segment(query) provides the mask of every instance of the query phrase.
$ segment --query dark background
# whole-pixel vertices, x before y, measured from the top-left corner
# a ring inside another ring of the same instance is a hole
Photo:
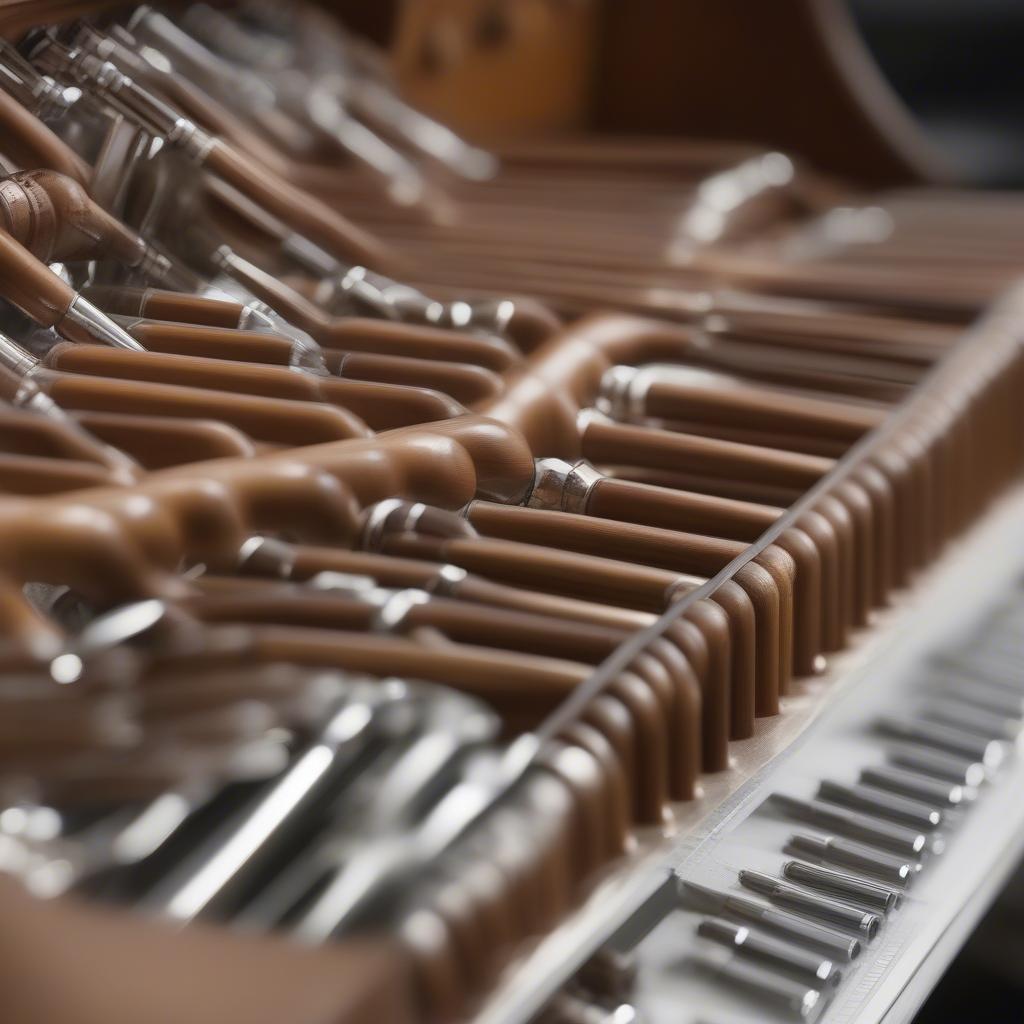
[[[866,43],[883,72],[963,179],[988,187],[1024,187],[1024,0],[847,0]],[[1024,876],[1019,868],[1016,879],[988,914],[915,1019],[915,1024],[1020,1024],[1024,1019]]]
[[[1024,0],[847,0],[865,40],[883,72],[958,172],[971,182],[991,186],[1024,186]]]

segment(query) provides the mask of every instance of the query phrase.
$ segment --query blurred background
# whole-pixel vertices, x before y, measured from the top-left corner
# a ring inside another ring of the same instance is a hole
[[[884,76],[910,108],[927,133],[964,179],[983,186],[1019,187],[1024,184],[1024,4],[1021,0],[848,0],[856,24]]]
[[[1024,1],[1008,0],[716,0],[384,0],[371,5],[354,0],[331,0],[351,26],[389,48],[400,84],[408,97],[465,133],[500,138],[574,129],[759,141],[804,156],[815,166],[872,187],[924,180],[951,180],[991,187],[1024,186]]]

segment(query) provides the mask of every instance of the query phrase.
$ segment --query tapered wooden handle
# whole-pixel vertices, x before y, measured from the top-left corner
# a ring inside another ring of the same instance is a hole
[[[51,327],[60,323],[76,296],[75,291],[5,231],[0,230],[0,294],[34,321],[44,327]]]

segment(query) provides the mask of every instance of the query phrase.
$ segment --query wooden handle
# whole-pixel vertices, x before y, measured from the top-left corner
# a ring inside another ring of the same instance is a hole
[[[756,484],[765,483],[776,487],[806,490],[832,467],[833,460],[743,444],[612,423],[592,419],[587,422],[582,435],[582,451],[585,458],[597,464],[630,465],[717,478],[728,478]]]
[[[243,313],[243,306],[236,302],[190,295],[158,289],[137,289],[108,286],[89,286],[82,293],[109,314],[152,318],[153,320],[225,328],[236,328]]]
[[[236,392],[243,395],[316,402],[320,397],[316,380],[313,376],[291,372],[286,367],[237,362],[215,358],[148,352],[138,352],[92,345],[63,344],[53,347],[46,357],[46,363],[53,368],[70,373],[179,386],[185,388]]]
[[[11,1023],[46,1019],[55,1023],[89,1019],[123,1024],[145,1018],[156,999],[169,1019],[181,1016],[199,1024],[270,1024],[284,1018],[330,1021],[345,1024],[374,1019],[410,1024],[418,1018],[408,958],[393,941],[351,941],[312,951],[272,938],[243,937],[199,925],[183,933],[120,911],[94,908],[68,901],[36,901],[12,880],[0,883],[4,945],[12,949],[1,970],[7,1013]],[[54,981],[53,991],[45,996],[33,981],[44,970]],[[121,982],[113,986],[101,982],[100,975],[109,970],[123,971]],[[82,965],[80,950],[91,949],[91,966]],[[193,979],[186,994],[178,982],[183,974]]]
[[[780,509],[611,479],[600,479],[592,488],[588,496],[586,511],[590,515],[638,525],[713,535],[746,542],[753,542],[783,513]],[[793,671],[802,674],[813,672],[816,658],[822,651],[820,608],[823,600],[831,600],[831,593],[824,592],[825,581],[822,576],[822,556],[813,540],[801,531],[791,528],[776,542],[793,560],[796,573],[793,579],[793,625],[794,661],[792,667],[782,670],[785,679]],[[829,586],[836,586],[836,579],[829,578]]]
[[[131,326],[132,335],[149,351],[153,352],[283,366],[292,366],[294,355],[294,344],[287,338],[257,332],[202,325],[155,321],[142,321]]]
[[[327,359],[328,368],[341,377],[428,388],[438,391],[465,405],[473,405],[487,400],[503,391],[503,381],[496,373],[480,366],[428,359],[354,352]]]
[[[497,336],[475,336],[435,327],[399,323],[356,317],[342,317],[332,321],[329,330],[321,332],[319,341],[326,348],[346,352],[360,352],[386,356],[399,356],[475,365],[499,374],[521,358],[514,348]]]
[[[850,445],[883,421],[886,411],[862,405],[842,402],[841,398],[829,399],[771,389],[741,382],[723,375],[700,373],[691,381],[669,369],[669,380],[655,379],[647,390],[643,403],[646,415],[657,418],[692,421],[715,426],[730,427],[741,426],[753,444],[761,433],[781,432],[799,436],[803,434],[824,435]]]
[[[0,288],[4,297],[31,319],[41,326],[52,327],[60,323],[76,296],[75,291],[7,233],[0,229],[0,267],[4,273]]]
[[[149,250],[145,241],[94,202],[79,182],[55,171],[44,169],[14,173],[0,185],[0,225],[44,263],[108,257],[128,267],[135,267],[142,263]]]
[[[214,459],[234,457],[251,457],[256,453],[253,444],[242,432],[225,424],[208,420],[189,420],[157,416],[135,415],[123,413],[86,411],[74,414],[75,420],[97,437],[125,452],[149,470]]]
[[[0,505],[0,575],[17,583],[39,582],[69,586],[102,608],[116,604],[166,594],[169,580],[147,563],[117,517],[102,509],[69,498],[11,502]]]
[[[320,392],[325,400],[347,409],[361,419],[373,430],[386,431],[445,420],[466,414],[466,408],[446,394],[423,387],[389,384],[366,380],[352,380],[332,378],[319,381]]]
[[[29,496],[55,494],[108,484],[114,482],[108,468],[91,461],[47,458],[36,456],[0,454],[0,493]]]
[[[344,438],[365,437],[369,431],[356,417],[339,408],[319,403],[309,403],[154,383],[121,380],[59,373],[46,381],[46,390],[64,408],[75,411],[118,412],[145,415],[220,420],[241,431],[256,441],[289,446],[309,445]]]

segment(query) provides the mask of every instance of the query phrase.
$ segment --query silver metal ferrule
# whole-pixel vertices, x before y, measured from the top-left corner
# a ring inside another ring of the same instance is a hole
[[[39,364],[39,360],[7,336],[0,334],[0,366],[4,367],[19,377],[28,377]]]
[[[468,572],[462,567],[452,564],[444,564],[433,579],[424,588],[427,592],[442,596],[452,597],[456,595],[459,586],[468,576]]]
[[[303,586],[322,592],[339,593],[362,598],[378,589],[377,584],[374,578],[366,575],[330,570],[322,570],[303,582]]]
[[[773,902],[798,912],[853,931],[870,940],[877,934],[880,924],[879,916],[861,909],[802,888],[758,871],[741,870],[738,877],[741,885],[767,897]]]
[[[787,879],[882,915],[886,915],[900,903],[900,893],[894,889],[851,874],[795,860],[784,863],[783,874]]]
[[[886,853],[873,847],[834,836],[809,835],[797,833],[791,836],[785,850],[805,858],[809,857],[827,864],[839,865],[882,880],[890,884],[905,889],[913,882],[918,866],[913,860]]]
[[[313,373],[319,376],[328,376],[329,372],[325,363],[322,349],[311,336],[287,322],[268,305],[258,300],[252,300],[244,304],[236,326],[238,330],[243,330],[287,338],[293,342],[292,367]]]
[[[697,935],[737,952],[741,957],[751,959],[784,973],[799,974],[803,980],[819,988],[824,985],[835,986],[841,979],[841,974],[832,960],[751,928],[718,918],[706,918],[698,924]]]
[[[390,498],[376,503],[370,510],[364,523],[361,540],[361,547],[365,550],[374,551],[378,550],[392,515],[406,505],[402,499]]]
[[[421,589],[409,588],[390,593],[387,599],[381,606],[374,620],[373,626],[374,632],[394,633],[399,632],[412,610],[417,606],[429,603],[431,596],[427,591]]]
[[[562,511],[570,513],[585,513],[593,489],[603,478],[602,474],[587,462],[582,460],[573,465],[571,474],[567,480],[564,493]]]
[[[306,270],[315,275],[326,278],[338,274],[340,267],[338,260],[325,250],[304,236],[296,232],[289,232],[281,240],[281,251],[294,260]]]
[[[147,280],[165,283],[171,275],[173,267],[171,260],[166,256],[147,245],[143,248],[140,261],[135,267]]]
[[[582,460],[572,465],[560,459],[547,458],[536,460],[534,484],[524,503],[527,507],[573,513],[584,513],[593,487],[602,479],[602,475],[588,463]]]
[[[296,555],[294,548],[285,542],[255,534],[244,542],[239,551],[235,568],[238,573],[288,580],[293,572]]]
[[[500,298],[468,301],[456,300],[443,304],[432,302],[430,306],[431,310],[440,309],[440,314],[431,313],[427,314],[439,325],[451,329],[504,336],[515,313],[515,305],[513,300]]]
[[[197,166],[203,165],[216,143],[215,138],[201,129],[193,122],[187,118],[178,116],[165,134],[166,141],[180,150],[188,160]]]
[[[620,365],[611,368],[603,375],[598,396],[595,403],[598,410],[614,420],[621,422],[635,422],[646,417],[646,396],[658,373],[652,368]]]
[[[79,294],[71,304],[56,328],[61,335],[71,341],[97,342],[111,346],[141,352],[146,350],[134,338],[96,307]]]
[[[413,289],[406,289],[389,278],[372,272],[362,266],[351,266],[339,277],[334,278],[330,285],[331,293],[329,300],[334,308],[340,303],[367,307],[383,319],[399,321],[407,318],[406,311],[400,305],[400,299],[412,300],[414,306],[417,310],[420,297],[424,303],[428,301]]]

